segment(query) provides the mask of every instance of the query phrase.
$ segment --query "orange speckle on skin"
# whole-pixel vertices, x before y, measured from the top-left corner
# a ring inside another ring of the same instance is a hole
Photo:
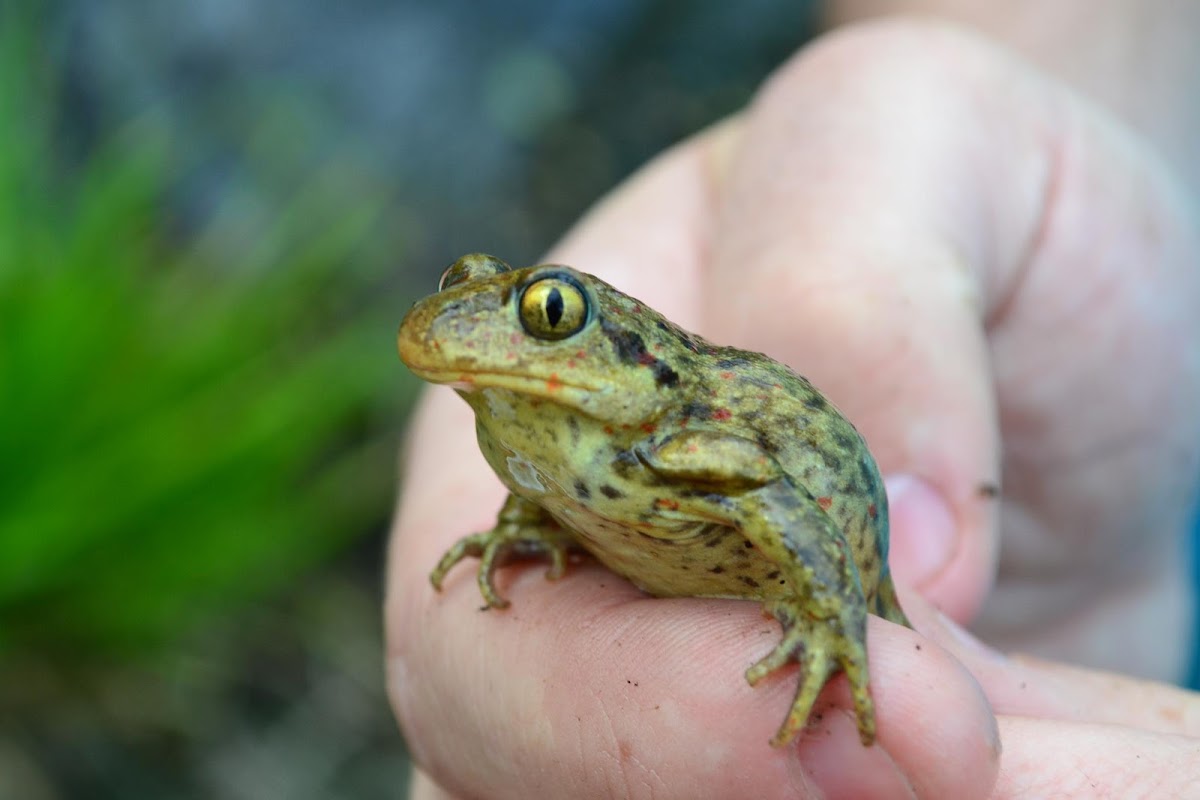
[[[576,363],[575,359],[572,358],[567,360],[567,364],[568,368],[572,368],[572,369],[576,367]]]
[[[869,516],[873,519],[877,518],[878,512],[876,505],[873,503],[868,505],[868,512]]]
[[[587,354],[585,350],[581,349],[576,352],[574,357],[581,360],[585,358]]]
[[[642,431],[648,434],[654,433],[656,429],[656,424],[652,422],[643,423],[640,427]]]
[[[612,436],[615,432],[611,425],[605,425],[603,428],[603,432],[607,435]]]
[[[523,335],[519,333],[511,333],[510,336],[510,344],[516,345],[520,343],[523,339]]]
[[[824,510],[828,510],[832,504],[832,498],[827,496],[817,497],[816,500],[817,504]]]
[[[730,419],[732,416],[732,412],[727,408],[720,408],[714,410],[712,413],[712,419],[719,421],[724,421]]]
[[[655,506],[660,509],[677,510],[679,509],[679,502],[670,498],[657,498],[655,502]]]
[[[733,379],[734,373],[730,371],[724,371],[720,373],[720,377],[725,380]]]
[[[557,373],[552,373],[546,381],[546,387],[547,391],[552,393],[562,389],[564,385],[557,375]]]

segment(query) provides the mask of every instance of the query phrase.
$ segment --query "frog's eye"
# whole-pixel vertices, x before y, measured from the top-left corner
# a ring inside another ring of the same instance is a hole
[[[489,277],[511,271],[511,267],[506,263],[492,256],[485,254],[477,253],[463,256],[445,269],[439,280],[438,288],[439,292],[469,280]]]
[[[520,319],[525,330],[534,337],[546,340],[560,340],[572,336],[585,326],[589,318],[589,303],[586,293],[576,279],[566,274],[552,274],[534,281],[525,288],[520,300]]]

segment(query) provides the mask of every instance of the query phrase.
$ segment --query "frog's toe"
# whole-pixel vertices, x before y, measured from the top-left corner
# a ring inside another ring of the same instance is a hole
[[[806,726],[816,700],[825,684],[836,670],[836,664],[826,651],[820,650],[809,657],[804,664],[799,685],[788,714],[783,723],[770,741],[771,746],[778,747],[785,745],[794,739]]]
[[[490,608],[502,609],[508,607],[509,601],[500,595],[494,584],[495,572],[511,560],[542,557],[551,560],[545,576],[549,579],[558,579],[565,571],[572,540],[560,529],[550,525],[538,526],[522,525],[510,522],[502,522],[493,530],[464,537],[446,552],[430,575],[432,585],[440,592],[446,573],[466,557],[475,557],[481,559],[476,577],[480,593]]]
[[[429,577],[434,589],[440,592],[446,574],[463,559],[469,557],[481,557],[484,552],[491,532],[483,532],[461,538],[443,555]]]
[[[766,655],[758,659],[750,669],[746,669],[746,682],[752,686],[790,661],[797,661],[804,664],[804,641],[789,643],[786,635],[775,648]]]
[[[499,537],[493,536],[484,548],[477,573],[477,581],[480,592],[489,608],[503,609],[509,607],[509,601],[501,596],[497,591],[494,584],[495,571],[501,566],[510,544]]]

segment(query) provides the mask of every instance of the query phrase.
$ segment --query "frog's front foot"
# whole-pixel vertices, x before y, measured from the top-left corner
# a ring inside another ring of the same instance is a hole
[[[572,540],[552,517],[533,504],[511,495],[499,514],[496,526],[492,530],[463,537],[446,552],[430,575],[430,580],[436,590],[441,591],[444,576],[458,563],[466,557],[480,557],[477,579],[480,592],[489,607],[500,609],[509,606],[509,601],[499,595],[493,583],[495,571],[510,560],[540,557],[548,558],[551,564],[546,573],[547,579],[557,579],[564,573],[568,554],[573,545]]]
[[[794,660],[801,665],[801,677],[789,714],[770,743],[776,747],[788,744],[805,726],[819,693],[827,682],[839,669],[845,672],[850,683],[860,737],[864,746],[870,746],[875,740],[875,723],[873,702],[868,690],[867,655],[865,645],[865,613],[848,608],[832,619],[813,619],[799,599],[784,599],[767,602],[763,609],[778,619],[783,627],[783,638],[774,649],[746,671],[746,678],[752,687],[766,676]]]

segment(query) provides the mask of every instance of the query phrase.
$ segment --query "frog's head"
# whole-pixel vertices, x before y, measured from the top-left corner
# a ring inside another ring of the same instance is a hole
[[[427,381],[450,385],[468,396],[487,388],[505,389],[520,397],[557,403],[609,424],[638,425],[654,419],[678,402],[687,374],[687,363],[697,341],[639,302],[594,277],[561,265],[544,265],[515,270],[494,257],[475,253],[459,259],[443,273],[438,292],[418,302],[403,319],[398,334],[399,357],[416,374]]]

